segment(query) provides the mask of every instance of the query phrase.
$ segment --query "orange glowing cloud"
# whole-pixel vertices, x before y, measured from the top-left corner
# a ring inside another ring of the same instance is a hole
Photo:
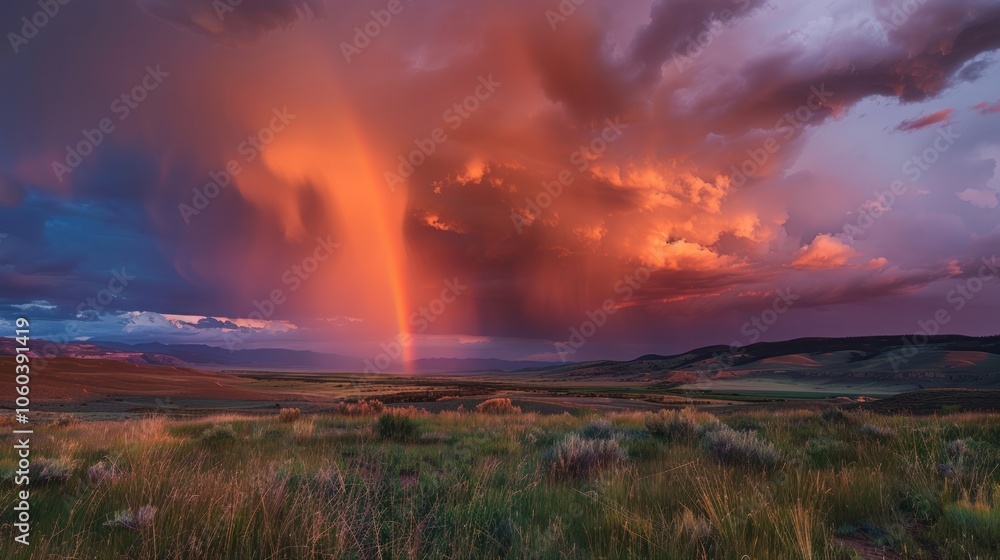
[[[696,243],[691,243],[684,240],[669,242],[658,241],[654,238],[648,247],[644,261],[653,266],[667,270],[690,270],[694,271],[717,270],[731,264],[729,259],[721,257],[709,249]]]
[[[798,252],[795,259],[791,264],[792,267],[807,270],[820,270],[841,268],[847,265],[848,261],[859,254],[854,248],[840,237],[828,234],[822,234],[815,237],[811,243],[801,248]]]

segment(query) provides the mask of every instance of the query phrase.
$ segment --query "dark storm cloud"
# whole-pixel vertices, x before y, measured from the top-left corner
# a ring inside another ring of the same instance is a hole
[[[300,20],[320,16],[325,13],[324,0],[136,0],[140,7],[148,13],[189,31],[229,44],[237,44],[250,42],[271,31],[290,27]]]
[[[655,0],[651,8],[650,21],[638,30],[631,46],[631,61],[638,83],[645,85],[654,85],[661,79],[661,66],[672,60],[681,60],[679,67],[683,68],[685,64],[694,64],[685,60],[696,55],[718,35],[725,32],[724,28],[738,23],[745,18],[752,16],[755,11],[766,4],[766,0]]]
[[[830,109],[845,109],[866,97],[875,95],[896,97],[903,102],[916,102],[935,96],[954,83],[955,73],[967,62],[981,54],[1000,48],[1000,4],[971,0],[955,2],[929,1],[922,5],[919,18],[915,16],[888,33],[889,42],[880,42],[877,38],[860,36],[854,41],[838,40],[836,60],[828,60],[824,51],[811,52],[790,37],[765,53],[751,54],[741,68],[700,97],[690,110],[692,115],[709,116],[716,128],[743,130],[747,127],[766,125],[804,104],[812,88],[824,86],[834,93],[829,102]],[[833,110],[816,112],[812,123],[832,114]],[[928,30],[929,22],[948,22]]]
[[[106,300],[93,311],[183,307],[185,303],[199,307],[209,306],[204,297],[189,290],[160,251],[161,243],[150,228],[141,206],[119,200],[104,198],[83,198],[68,202],[33,193],[17,208],[0,207],[0,222],[9,233],[0,245],[0,285],[4,286],[0,301],[13,304],[36,300],[46,300],[56,307],[45,314],[68,318],[78,315],[80,305],[93,298]],[[115,288],[111,294],[103,294],[110,282]]]

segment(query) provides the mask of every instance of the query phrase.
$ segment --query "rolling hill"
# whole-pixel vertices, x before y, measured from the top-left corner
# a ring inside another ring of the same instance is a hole
[[[739,382],[769,380],[784,384],[806,380],[831,387],[860,386],[874,382],[916,389],[931,387],[1000,387],[1000,336],[978,338],[954,335],[929,337],[926,344],[914,346],[897,336],[837,338],[803,338],[778,342],[764,342],[737,349],[724,346],[710,346],[675,355],[646,355],[630,361],[600,361],[566,365],[530,372],[570,380],[659,381],[692,388],[733,387]]]

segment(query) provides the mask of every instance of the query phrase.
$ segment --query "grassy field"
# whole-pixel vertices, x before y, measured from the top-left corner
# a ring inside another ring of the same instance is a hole
[[[4,511],[0,557],[11,558],[261,559],[266,558],[720,558],[744,559],[862,558],[995,559],[1000,542],[1000,415],[967,413],[917,417],[834,411],[740,412],[717,416],[695,410],[631,413],[540,415],[507,410],[502,402],[493,413],[345,410],[338,414],[298,415],[293,409],[269,416],[232,415],[183,420],[156,417],[118,422],[60,422],[37,427],[33,442],[32,543],[29,551],[12,545],[14,489],[8,476],[0,491]],[[0,472],[12,470],[11,454],[5,454]]]

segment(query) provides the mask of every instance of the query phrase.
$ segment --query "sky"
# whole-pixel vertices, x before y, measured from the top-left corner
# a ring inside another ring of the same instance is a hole
[[[212,344],[232,348],[282,347],[406,361],[424,357],[490,357],[539,360],[623,359],[714,344],[737,345],[799,337],[926,333],[997,334],[1000,288],[992,266],[1000,245],[1000,0],[618,0],[540,1],[105,0],[53,3],[16,0],[0,7],[7,44],[0,46],[0,334],[20,316],[31,319],[33,336],[53,339]]]

